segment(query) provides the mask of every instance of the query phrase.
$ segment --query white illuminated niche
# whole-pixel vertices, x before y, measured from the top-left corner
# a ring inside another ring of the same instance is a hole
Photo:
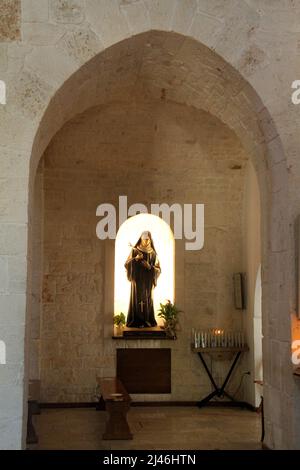
[[[2,80],[0,80],[0,103],[1,105],[5,105],[6,103],[6,85],[4,81]]]
[[[150,231],[160,264],[161,268],[161,273],[157,281],[157,285],[154,289],[153,295],[155,316],[158,324],[164,323],[156,316],[160,307],[159,303],[164,303],[168,300],[174,303],[174,279],[175,275],[174,266],[174,237],[170,226],[158,216],[142,213],[127,219],[120,227],[117,234],[115,244],[115,269],[114,310],[115,314],[122,312],[127,316],[130,297],[130,289],[131,285],[127,278],[127,274],[124,265],[132,249],[129,244],[134,246],[137,242],[143,231]]]

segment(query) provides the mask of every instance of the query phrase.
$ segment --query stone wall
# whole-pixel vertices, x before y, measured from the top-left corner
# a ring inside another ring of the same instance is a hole
[[[1,4],[0,27],[0,42],[19,40],[21,35],[21,0],[2,0]]]
[[[105,261],[106,242],[97,239],[95,230],[98,219],[95,214],[98,204],[106,202],[113,203],[117,208],[119,195],[128,195],[128,205],[136,202],[144,203],[149,207],[151,203],[205,203],[205,245],[202,251],[184,251],[183,242],[176,242],[176,301],[182,310],[179,340],[170,346],[173,350],[172,396],[167,399],[180,400],[196,400],[210,391],[210,386],[197,356],[190,352],[191,329],[216,327],[241,328],[243,318],[233,305],[232,273],[242,270],[242,215],[246,154],[233,132],[209,114],[172,103],[133,101],[129,103],[118,103],[92,109],[66,124],[53,140],[45,153],[44,160],[45,213],[44,218],[44,271],[41,364],[42,400],[56,402],[89,401],[94,399],[96,375],[115,375],[114,350],[116,343],[111,340],[113,305],[108,308],[109,315],[105,316],[105,277],[109,275]],[[224,363],[215,372],[219,381],[224,377]],[[142,342],[147,346],[159,347],[159,342]],[[137,347],[131,341],[126,347]],[[231,383],[231,390],[235,389],[237,384]],[[113,284],[107,287],[113,291]]]

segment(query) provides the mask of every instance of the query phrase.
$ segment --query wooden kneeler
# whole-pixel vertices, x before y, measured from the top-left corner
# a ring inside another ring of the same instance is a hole
[[[120,380],[116,378],[96,378],[100,389],[101,395],[97,409],[107,410],[108,418],[106,425],[106,429],[103,435],[103,440],[125,440],[132,439],[133,437],[127,421],[127,414],[130,408],[131,398]]]

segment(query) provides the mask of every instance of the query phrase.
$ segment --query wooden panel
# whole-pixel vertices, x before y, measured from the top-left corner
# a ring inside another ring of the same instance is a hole
[[[128,348],[124,349],[117,349],[117,376],[122,382],[129,393],[171,393],[171,350],[167,348],[156,349],[142,348]]]

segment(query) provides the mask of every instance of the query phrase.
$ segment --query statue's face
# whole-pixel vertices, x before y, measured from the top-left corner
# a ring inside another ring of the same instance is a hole
[[[151,243],[149,238],[143,238],[141,241],[143,247],[148,247],[150,244]]]

